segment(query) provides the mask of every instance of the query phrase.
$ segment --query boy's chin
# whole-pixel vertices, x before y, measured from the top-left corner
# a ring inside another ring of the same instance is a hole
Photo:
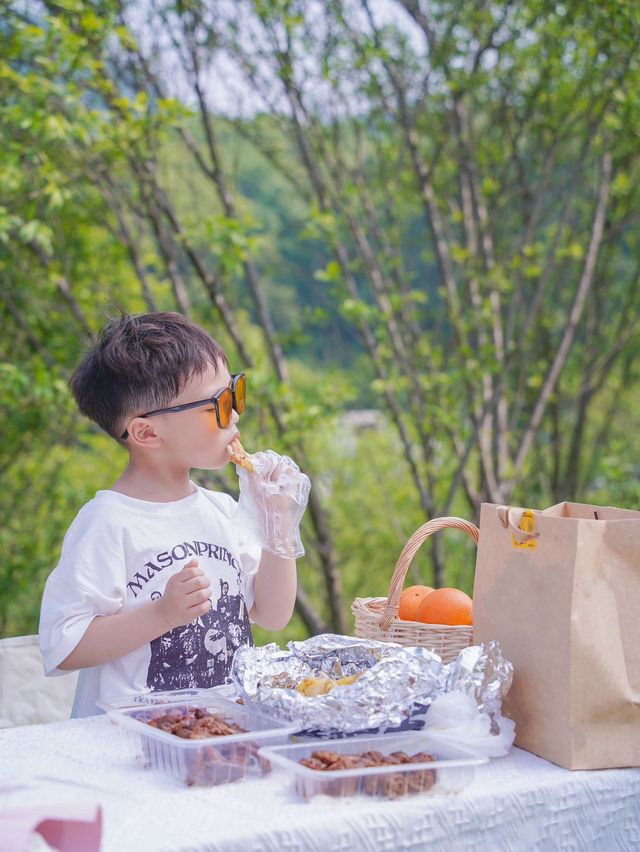
[[[201,463],[194,463],[191,468],[195,469],[209,471],[214,471],[223,470],[229,463],[229,459],[227,456],[226,458],[215,462],[209,461],[204,461]]]

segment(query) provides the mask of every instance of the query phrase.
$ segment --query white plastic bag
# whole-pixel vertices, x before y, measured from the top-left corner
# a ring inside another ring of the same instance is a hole
[[[499,734],[492,733],[492,720],[488,714],[479,711],[474,699],[460,691],[452,691],[439,696],[431,703],[425,718],[424,730],[432,738],[443,743],[469,748],[481,756],[497,757],[506,755],[515,739],[515,723],[511,720],[498,715],[493,720],[499,729]]]

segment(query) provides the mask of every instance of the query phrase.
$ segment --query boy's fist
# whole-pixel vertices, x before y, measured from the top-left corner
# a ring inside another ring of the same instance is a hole
[[[199,566],[198,561],[194,558],[184,565],[180,571],[172,575],[167,582],[163,596],[160,601],[161,610],[169,629],[188,624],[206,613],[212,608],[211,595],[211,583]]]

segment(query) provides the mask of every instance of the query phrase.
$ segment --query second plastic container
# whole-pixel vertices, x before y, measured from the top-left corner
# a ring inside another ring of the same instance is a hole
[[[342,739],[305,741],[299,744],[260,748],[260,755],[275,765],[282,767],[290,776],[295,791],[306,800],[321,794],[337,797],[364,795],[386,798],[394,798],[417,793],[437,794],[458,792],[473,781],[477,767],[488,762],[488,758],[480,757],[465,749],[439,744],[425,733],[414,732]],[[313,769],[299,763],[300,759],[311,759],[315,752],[333,752],[339,755],[361,755],[366,752],[378,752],[385,756],[401,751],[410,757],[418,753],[428,753],[435,760],[422,762],[329,770]]]

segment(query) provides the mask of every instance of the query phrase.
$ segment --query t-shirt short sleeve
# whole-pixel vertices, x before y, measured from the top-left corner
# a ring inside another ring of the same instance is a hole
[[[103,511],[90,502],[80,512],[68,530],[63,543],[60,561],[47,580],[43,595],[40,618],[39,637],[46,675],[59,675],[67,673],[56,668],[77,646],[95,616],[115,614],[123,607],[126,591],[126,574],[120,528]]]
[[[224,517],[229,526],[229,530],[233,535],[237,543],[238,555],[242,568],[244,585],[243,592],[247,612],[250,612],[255,602],[254,587],[255,577],[257,573],[262,553],[261,546],[249,530],[237,523],[236,517],[238,504],[230,495],[201,488],[202,493],[211,501]]]

